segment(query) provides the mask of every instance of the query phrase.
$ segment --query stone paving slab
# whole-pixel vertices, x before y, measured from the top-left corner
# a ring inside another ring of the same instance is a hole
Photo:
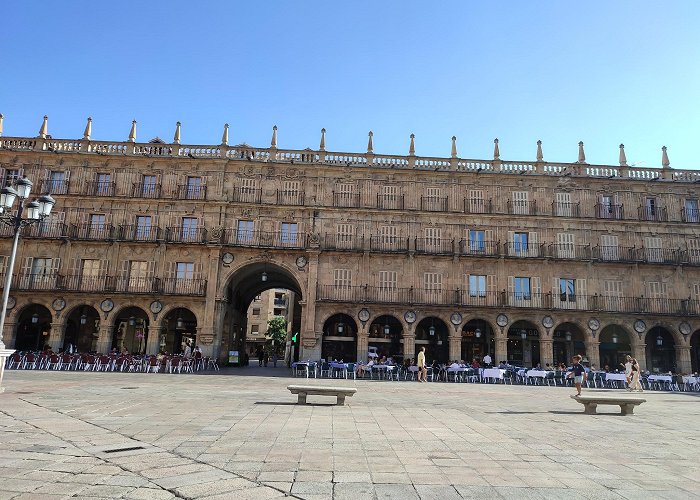
[[[584,416],[579,405],[569,399],[570,388],[345,380],[313,380],[313,384],[358,387],[358,393],[344,405],[296,405],[286,386],[293,379],[250,375],[246,370],[233,370],[216,375],[173,375],[13,371],[6,372],[7,391],[0,395],[0,498],[278,498],[429,499],[476,498],[612,498],[700,498],[700,463],[696,457],[700,438],[700,395],[683,393],[644,393],[647,400],[632,416],[621,417],[613,411]],[[110,449],[141,448],[111,453]]]

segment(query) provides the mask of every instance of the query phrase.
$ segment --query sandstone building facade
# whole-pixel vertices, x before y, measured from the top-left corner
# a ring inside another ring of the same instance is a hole
[[[417,157],[412,136],[408,156],[374,154],[371,132],[365,153],[338,153],[325,150],[325,130],[317,150],[278,149],[275,127],[270,147],[228,146],[228,126],[219,145],[181,145],[179,123],[173,141],[137,142],[135,121],[127,142],[92,141],[90,120],[82,140],[52,139],[46,119],[37,138],[0,136],[0,176],[9,183],[26,174],[34,183],[34,193],[51,193],[57,202],[50,220],[24,230],[14,274],[4,341],[18,349],[33,349],[47,343],[58,349],[70,343],[82,350],[128,349],[133,352],[176,351],[190,337],[208,354],[224,359],[231,349],[243,350],[249,330],[247,312],[254,298],[267,289],[288,288],[299,298],[300,338],[294,354],[302,358],[364,359],[370,350],[396,357],[414,357],[418,346],[427,345],[428,359],[469,359],[490,353],[495,360],[527,365],[557,363],[580,351],[596,366],[617,365],[622,354],[631,353],[649,370],[697,371],[700,336],[700,248],[699,171],[671,169],[664,147],[661,168],[628,167],[622,145],[618,165],[588,165],[581,143],[577,163],[545,162],[539,142],[535,161],[501,161],[496,141],[492,160],[460,159],[454,137],[450,158]],[[2,226],[0,252],[5,263],[10,250],[9,228]]]

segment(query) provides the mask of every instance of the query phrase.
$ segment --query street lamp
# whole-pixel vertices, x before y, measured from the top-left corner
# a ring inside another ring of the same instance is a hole
[[[87,316],[84,312],[80,317],[80,323],[81,325],[85,325],[87,321]]]
[[[572,335],[570,331],[566,331],[565,334],[565,338],[567,342],[572,340]]]
[[[660,347],[663,345],[663,337],[659,334],[656,339],[656,345]]]
[[[12,353],[5,351],[5,346],[2,339],[13,272],[19,240],[22,228],[41,221],[49,216],[56,201],[49,195],[43,195],[36,200],[25,204],[30,194],[33,183],[25,176],[15,182],[16,189],[11,186],[4,187],[0,191],[0,221],[13,228],[13,240],[10,258],[8,263],[0,313],[0,356],[8,355]],[[15,214],[11,212],[15,202],[19,197],[19,202]],[[26,206],[27,210],[26,218],[24,216],[24,210]],[[32,316],[32,320],[35,324],[39,319],[37,315],[36,322]],[[0,358],[0,362],[4,362],[4,359]]]
[[[184,321],[182,317],[178,317],[176,321],[176,329],[179,330],[183,330],[185,329],[185,325]]]
[[[476,338],[480,338],[482,333],[480,329],[478,328],[476,328],[474,333]]]
[[[520,332],[521,338],[522,340],[526,340],[527,338],[527,331],[524,329],[523,328]]]

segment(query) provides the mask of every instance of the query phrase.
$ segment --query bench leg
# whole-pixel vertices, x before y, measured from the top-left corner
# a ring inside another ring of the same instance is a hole
[[[297,404],[306,404],[306,400],[307,394],[305,393],[298,393],[298,400]]]
[[[630,404],[621,404],[620,406],[622,415],[629,415],[634,414],[634,406],[636,405]]]
[[[584,414],[597,414],[597,404],[593,403],[584,403]]]
[[[337,394],[337,405],[344,405],[345,401],[345,395],[343,395],[339,394],[338,396]]]

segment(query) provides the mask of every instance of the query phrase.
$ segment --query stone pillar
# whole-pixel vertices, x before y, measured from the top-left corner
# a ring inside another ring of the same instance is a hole
[[[522,362],[525,367],[531,367],[533,363],[532,362],[532,347],[531,342],[528,337],[528,339],[522,340],[522,353],[523,357]]]
[[[160,335],[164,333],[165,327],[159,325],[149,324],[147,332],[147,341],[145,350],[146,354],[157,354],[160,349]]]
[[[100,353],[107,353],[111,348],[113,336],[114,328],[114,324],[109,324],[105,321],[101,321],[100,325],[98,341],[97,340],[96,351]]]
[[[315,356],[320,359],[321,353],[321,348],[320,333],[317,340],[315,329],[318,268],[318,262],[319,252],[309,252],[309,258],[307,266],[308,270],[308,277],[305,297],[302,309],[301,339],[305,358],[309,358],[307,354],[313,352]]]
[[[14,348],[16,339],[16,331],[17,323],[9,320],[6,320],[2,334],[3,336],[3,343],[9,348]]]
[[[461,360],[461,336],[454,334],[449,336],[449,361],[457,360]]]
[[[647,369],[646,348],[646,343],[636,343],[631,346],[632,350],[632,354],[633,358],[637,359],[641,369],[643,371]]]
[[[590,339],[585,341],[586,351],[586,355],[591,365],[595,365],[596,369],[601,369],[600,362],[600,342],[594,339]],[[609,368],[613,369],[616,367],[611,367]],[[572,353],[573,355],[578,353]]]
[[[51,347],[54,352],[58,352],[63,346],[65,334],[65,322],[61,321],[55,321],[51,323],[49,338],[48,343]]]
[[[358,332],[357,341],[357,362],[367,362],[368,340],[368,335],[366,331],[361,331],[363,332]]]
[[[407,332],[402,336],[403,342],[403,351],[404,359],[416,359],[415,346],[415,336],[413,332]]]
[[[213,326],[196,326],[196,344],[200,347],[203,356],[213,357],[219,354],[219,348],[220,344],[218,342],[215,350],[214,340],[215,336]]]
[[[550,338],[541,338],[539,342],[540,352],[540,362],[543,367],[547,364],[553,365],[553,340]]]
[[[681,346],[675,345],[676,355],[676,372],[687,374],[692,373],[691,356],[691,350],[690,346]]]
[[[495,340],[495,348],[494,357],[493,361],[494,365],[498,365],[502,361],[507,361],[507,338],[496,335]]]

